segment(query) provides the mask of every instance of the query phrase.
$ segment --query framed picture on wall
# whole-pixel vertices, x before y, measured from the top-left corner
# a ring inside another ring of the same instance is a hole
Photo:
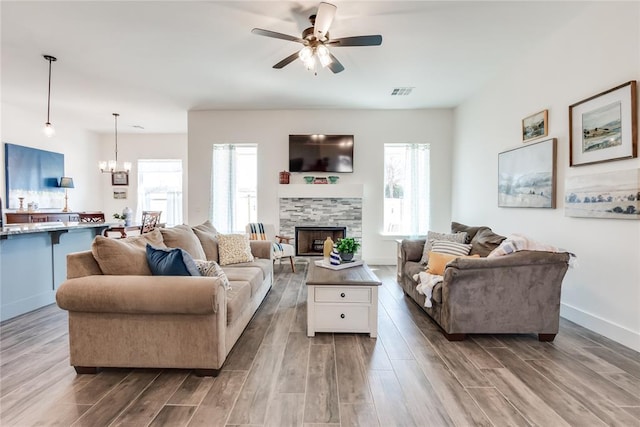
[[[553,138],[533,143],[511,150],[499,153],[498,166],[498,207],[545,208],[555,208],[556,176],[556,139]]]
[[[125,189],[114,189],[113,192],[113,198],[116,199],[127,199],[127,190]]]
[[[112,173],[112,185],[117,186],[128,186],[129,184],[129,177],[128,172],[124,171],[117,171]]]
[[[522,137],[523,143],[537,138],[543,137],[548,135],[548,110],[544,110],[527,117],[522,120]]]
[[[569,107],[570,147],[570,166],[578,166],[622,159],[637,157],[637,102],[636,81],[630,81],[626,83],[576,103]]]

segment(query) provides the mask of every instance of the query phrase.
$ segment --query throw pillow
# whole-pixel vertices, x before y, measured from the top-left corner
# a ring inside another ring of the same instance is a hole
[[[429,255],[429,259],[427,267],[426,272],[435,275],[444,275],[444,272],[448,263],[453,260],[459,258],[479,258],[479,255],[462,256],[442,253],[432,251]]]
[[[460,243],[443,240],[433,240],[432,245],[431,251],[434,252],[463,256],[464,255],[468,255],[471,249],[472,245],[470,244]]]
[[[162,236],[158,228],[152,231],[139,236],[134,236],[121,239],[116,239],[100,236],[96,236],[91,247],[92,253],[103,274],[108,275],[146,275],[150,276],[152,274],[147,262],[145,249],[147,242],[155,247],[166,247],[163,242]]]
[[[191,228],[200,242],[207,260],[218,261],[219,257],[218,244],[218,238],[217,240],[218,233],[214,226],[207,220],[206,222],[200,225]]]
[[[489,228],[485,226],[469,226],[456,222],[451,222],[451,233],[466,232],[467,234],[467,241],[464,243],[469,243],[475,236],[480,229]]]
[[[486,227],[479,230],[471,241],[472,248],[470,253],[480,255],[481,257],[485,257],[489,255],[489,253],[499,246],[506,237],[497,234],[493,232],[490,228]]]
[[[251,252],[248,236],[243,234],[218,234],[219,264],[222,266],[232,264],[247,262],[252,262],[254,258]]]
[[[217,277],[221,279],[223,285],[226,290],[230,290],[231,288],[230,283],[226,274],[216,261],[200,260],[195,261],[197,267],[199,271],[202,276],[213,277]]]
[[[171,228],[160,228],[160,231],[163,237],[163,240],[166,246],[170,248],[180,248],[186,251],[195,259],[205,259],[206,256],[200,241],[189,226],[185,225],[178,225]]]
[[[180,248],[155,248],[149,244],[146,244],[146,256],[149,267],[153,275],[172,276],[199,276],[200,273],[193,258],[184,250]]]
[[[423,251],[422,257],[420,263],[424,264],[428,263],[429,252],[433,250],[431,248],[433,240],[444,240],[451,241],[459,243],[466,243],[467,233],[463,232],[453,234],[441,233],[430,231],[428,232],[425,245]]]

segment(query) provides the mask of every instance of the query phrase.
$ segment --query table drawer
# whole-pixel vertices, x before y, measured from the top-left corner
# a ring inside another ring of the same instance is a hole
[[[369,332],[369,306],[363,306],[329,305],[317,305],[315,308],[315,330],[320,331],[345,332]]]
[[[349,303],[371,303],[371,288],[357,288],[335,287],[315,287],[315,302],[342,303],[340,302]]]

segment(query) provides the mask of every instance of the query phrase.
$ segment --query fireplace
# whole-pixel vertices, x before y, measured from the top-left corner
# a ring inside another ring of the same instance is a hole
[[[346,237],[346,227],[324,227],[307,226],[303,227],[295,227],[295,236],[296,256],[323,256],[323,244],[327,237],[330,237],[335,242],[339,239]]]

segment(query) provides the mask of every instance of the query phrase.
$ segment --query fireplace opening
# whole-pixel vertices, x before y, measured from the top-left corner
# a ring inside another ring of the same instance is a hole
[[[323,256],[323,244],[327,237],[330,237],[335,242],[339,239],[346,237],[346,227],[295,227],[295,238],[296,256]]]

